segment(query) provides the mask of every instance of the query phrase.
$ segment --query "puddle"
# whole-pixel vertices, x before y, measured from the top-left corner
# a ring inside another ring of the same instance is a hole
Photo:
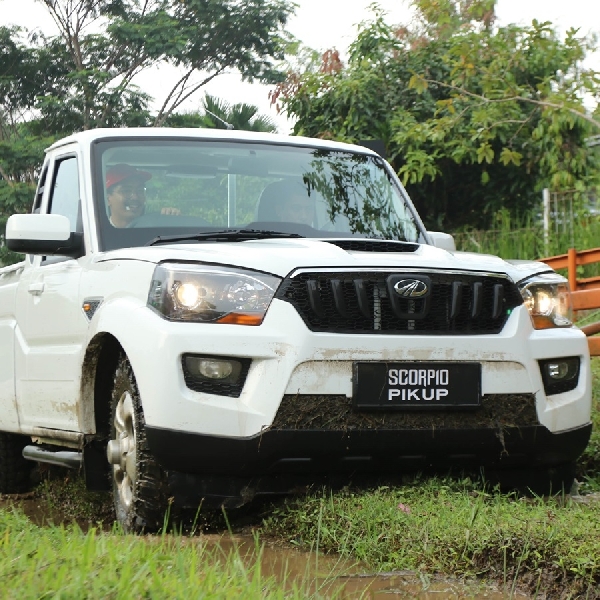
[[[420,576],[413,571],[402,571],[374,574],[359,563],[327,555],[319,555],[262,543],[258,550],[253,538],[241,536],[214,536],[207,535],[197,538],[199,543],[207,544],[209,550],[213,549],[225,555],[236,552],[248,567],[254,564],[259,554],[261,562],[261,571],[264,576],[274,578],[290,589],[295,585],[305,587],[318,598],[378,600],[407,599],[430,600],[478,599],[501,600],[508,598],[527,600],[530,596],[509,590],[505,593],[495,587],[477,582],[466,583],[441,577]]]
[[[508,590],[505,594],[498,588],[478,582],[463,582],[446,578],[421,575],[410,571],[402,571],[375,574],[369,571],[365,565],[338,557],[307,552],[275,545],[261,540],[258,547],[253,537],[244,535],[203,534],[196,537],[185,538],[189,544],[206,545],[206,550],[224,558],[233,553],[237,554],[250,571],[260,558],[262,576],[274,578],[290,590],[295,586],[308,590],[315,597],[324,599],[333,598],[343,600],[388,600],[397,599],[440,600],[475,599],[504,600],[508,598],[527,600],[529,596]],[[30,520],[40,526],[57,525],[70,522],[63,511],[49,509],[42,499],[31,493],[0,497],[0,509],[15,506],[24,512]],[[78,525],[85,531],[89,526],[89,522],[78,520]],[[110,523],[105,528],[110,530]]]
[[[23,512],[33,523],[39,526],[66,525],[76,522],[84,532],[88,530],[90,526],[98,527],[98,520],[102,520],[102,525],[101,529],[110,530],[112,523],[108,521],[109,513],[105,515],[100,515],[96,518],[75,518],[69,517],[64,508],[51,508],[46,501],[34,491],[29,493],[4,495],[0,494],[0,509],[9,509],[13,507],[17,508]]]

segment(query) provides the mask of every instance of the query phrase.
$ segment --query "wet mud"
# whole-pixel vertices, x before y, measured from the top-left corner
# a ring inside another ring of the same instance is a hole
[[[534,425],[538,424],[534,394],[495,394],[482,397],[481,406],[475,410],[461,411],[420,411],[378,412],[356,411],[353,407],[351,399],[341,395],[285,395],[271,428],[285,430],[302,430],[307,429],[353,431],[351,430],[424,429],[462,429],[485,428],[493,429]]]
[[[241,536],[227,537],[205,536],[205,542],[226,551],[235,552],[250,565],[260,556],[262,573],[268,577],[272,577],[291,589],[294,584],[303,585],[317,598],[333,598],[347,600],[361,599],[366,600],[416,599],[421,600],[479,599],[502,600],[508,598],[525,600],[531,597],[514,590],[502,590],[495,586],[478,582],[465,582],[442,577],[433,577],[409,571],[399,571],[387,573],[374,573],[368,570],[365,565],[333,556],[307,552],[265,543],[257,550],[255,542],[252,538]]]

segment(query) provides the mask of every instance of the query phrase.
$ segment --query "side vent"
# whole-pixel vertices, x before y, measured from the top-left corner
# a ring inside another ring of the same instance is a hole
[[[329,239],[325,238],[320,240],[335,245],[347,251],[388,253],[410,253],[414,252],[419,248],[419,244],[407,242],[368,239]]]

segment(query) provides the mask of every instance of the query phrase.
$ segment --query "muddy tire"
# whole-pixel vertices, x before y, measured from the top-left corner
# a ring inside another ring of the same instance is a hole
[[[132,368],[126,356],[122,356],[119,360],[115,371],[113,388],[111,396],[111,416],[109,424],[110,438],[107,447],[107,456],[110,463],[114,505],[117,520],[126,532],[155,532],[168,522],[168,489],[166,473],[156,462],[148,448],[145,431],[145,421],[140,396]]]
[[[19,435],[11,433],[0,432],[0,493],[19,493],[28,491],[30,484],[30,476],[34,463],[23,458],[22,453],[23,449],[30,441],[29,437]]]

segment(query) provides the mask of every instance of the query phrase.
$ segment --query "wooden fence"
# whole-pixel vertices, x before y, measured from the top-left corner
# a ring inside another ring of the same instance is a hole
[[[538,259],[554,269],[567,269],[569,282],[572,293],[573,311],[586,311],[600,309],[600,276],[577,279],[577,267],[600,262],[600,248],[578,251],[574,248],[570,248],[567,254]],[[591,356],[600,356],[600,336],[593,337],[600,332],[600,321],[581,327],[587,337]]]

